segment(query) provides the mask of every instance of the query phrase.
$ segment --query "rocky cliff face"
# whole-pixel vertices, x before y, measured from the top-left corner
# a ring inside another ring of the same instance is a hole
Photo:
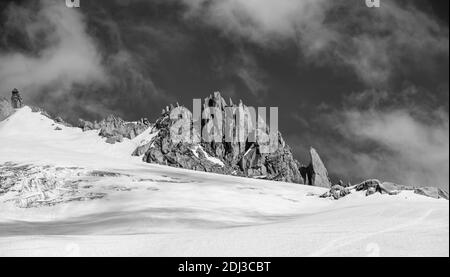
[[[307,167],[303,166],[299,169],[305,182],[305,184],[322,187],[329,188],[331,187],[331,183],[328,176],[328,172],[317,151],[313,148],[310,149],[310,162]]]
[[[140,155],[144,154],[143,161],[150,163],[154,163],[201,171],[228,174],[237,173],[238,167],[234,167],[229,164],[225,164],[222,160],[218,158],[212,153],[210,148],[198,143],[178,143],[172,138],[170,129],[177,120],[170,119],[170,113],[173,107],[164,110],[162,115],[156,122],[154,128],[158,129],[158,135],[146,145],[135,150],[134,155]]]
[[[294,158],[290,148],[285,142],[280,132],[265,132],[271,128],[264,121],[256,118],[256,113],[240,101],[237,105],[230,99],[227,103],[218,91],[204,99],[199,112],[203,117],[194,118],[191,112],[179,106],[167,106],[153,126],[145,119],[135,122],[126,122],[120,118],[112,115],[99,122],[91,122],[80,119],[78,126],[85,131],[92,130],[99,130],[99,135],[107,138],[107,143],[113,143],[121,142],[125,138],[132,139],[151,127],[159,133],[147,143],[138,147],[132,155],[143,156],[143,161],[194,170],[224,174],[257,178],[326,187],[331,187],[327,171],[317,152],[311,149],[309,166],[304,167]],[[180,140],[180,135],[170,131],[181,120],[188,120],[188,140]],[[266,139],[263,143],[252,138],[261,137],[265,135]],[[217,125],[216,117],[230,120],[221,120],[222,124]],[[216,136],[214,127],[221,129],[220,135]],[[176,108],[178,113],[178,117],[173,117],[172,113]],[[199,130],[211,130],[205,134]],[[266,127],[261,129],[256,126]]]
[[[325,187],[331,187],[327,171],[317,152],[311,149],[309,166],[304,167],[294,158],[290,148],[285,142],[280,132],[273,132],[265,135],[271,138],[271,143],[262,143],[249,138],[261,136],[261,131],[257,126],[264,125],[264,130],[269,130],[269,126],[263,121],[259,121],[249,108],[241,102],[234,104],[231,100],[227,103],[220,93],[216,92],[203,100],[201,112],[205,116],[194,123],[190,112],[182,115],[181,118],[171,118],[171,112],[177,107],[171,106],[166,108],[153,126],[146,118],[136,122],[127,122],[119,117],[111,115],[99,122],[91,122],[80,119],[77,125],[85,131],[92,130],[99,130],[99,135],[106,138],[106,142],[111,144],[122,142],[124,138],[132,139],[139,135],[149,128],[154,128],[158,133],[149,143],[139,146],[132,155],[142,156],[145,162],[154,163],[195,170],[232,175],[266,179]],[[179,142],[171,136],[171,128],[181,119],[189,119],[191,135],[196,137],[187,142]],[[197,127],[203,130],[215,125],[214,116],[231,119],[220,126],[222,137],[214,136],[214,131],[210,134],[214,139],[205,137],[194,131]],[[0,98],[0,119],[7,118],[14,110],[9,101]],[[40,112],[59,123],[71,126],[59,117],[53,118],[41,109],[33,108],[33,111]],[[242,111],[242,117],[236,116],[235,111]],[[263,150],[269,147],[271,151]],[[246,139],[242,139],[241,132]],[[233,113],[230,118],[230,109]]]
[[[84,130],[82,131],[95,130],[100,130],[99,133],[100,136],[107,138],[106,142],[113,144],[117,142],[122,142],[124,138],[132,139],[139,135],[151,126],[147,119],[142,119],[136,122],[127,122],[120,118],[113,115],[111,115],[99,122],[93,122],[87,121],[80,119],[78,126]]]
[[[272,152],[262,151],[262,147],[267,146],[250,140],[242,141],[233,136],[231,140],[226,138],[227,134],[237,134],[241,129],[237,129],[240,123],[235,117],[234,122],[225,123],[222,127],[223,136],[218,139],[207,140],[202,136],[197,143],[183,142],[176,143],[171,136],[170,128],[176,123],[178,119],[170,119],[170,113],[175,107],[171,106],[163,110],[162,116],[156,121],[155,128],[159,129],[159,133],[147,146],[136,149],[135,155],[144,155],[143,160],[150,163],[155,163],[196,170],[265,179],[304,184],[306,179],[300,174],[300,164],[294,158],[290,148],[283,139],[281,133],[272,134],[272,138],[278,142]],[[202,109],[203,114],[210,107],[216,107],[222,114],[222,118],[226,118],[227,108],[242,109],[245,114],[243,122],[245,126],[251,126],[255,121],[251,119],[251,115],[244,103],[234,104],[231,100],[227,103],[220,94],[217,92],[204,99]],[[308,184],[312,185],[329,186],[327,172],[316,151],[313,152],[311,164],[309,168],[311,179]],[[197,125],[203,128],[212,122],[211,118],[201,119],[201,124]],[[196,128],[193,123],[191,129]]]

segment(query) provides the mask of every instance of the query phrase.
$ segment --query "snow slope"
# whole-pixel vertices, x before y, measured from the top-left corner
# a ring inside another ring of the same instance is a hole
[[[110,145],[94,131],[84,132],[77,128],[64,127],[25,107],[0,123],[0,177],[3,168],[16,170],[18,175],[26,173],[37,180],[43,176],[50,176],[56,180],[57,193],[63,201],[55,205],[44,205],[31,208],[20,208],[18,200],[37,189],[15,185],[13,190],[0,195],[0,256],[242,256],[449,256],[449,201],[427,198],[407,191],[393,197],[378,194],[368,197],[356,192],[338,201],[318,198],[326,189],[300,185],[204,173],[143,163],[140,157],[130,156],[135,148],[155,135],[149,130],[134,139]],[[84,201],[71,201],[80,196],[95,195],[105,196]],[[64,182],[72,184],[70,194]],[[58,125],[62,130],[54,130]]]

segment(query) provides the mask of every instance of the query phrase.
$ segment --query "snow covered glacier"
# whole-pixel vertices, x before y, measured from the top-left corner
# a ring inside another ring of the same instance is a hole
[[[155,134],[149,129],[133,139],[124,139],[122,143],[108,144],[95,130],[84,132],[80,128],[66,127],[25,106],[0,123],[0,181],[3,189],[0,193],[0,256],[280,256],[449,256],[449,201],[430,198],[406,190],[395,196],[376,194],[366,197],[364,192],[355,192],[338,201],[318,197],[326,192],[325,188],[199,172],[152,164],[143,163],[142,158],[131,155],[137,147],[150,141]]]

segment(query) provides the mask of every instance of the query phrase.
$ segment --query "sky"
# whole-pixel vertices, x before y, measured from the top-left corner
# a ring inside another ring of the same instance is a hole
[[[402,0],[380,0],[380,8],[368,8],[363,0],[94,0],[80,0],[80,8],[67,8],[64,0],[0,1],[0,96],[8,97],[14,86],[20,90],[26,102],[73,121],[79,118],[97,120],[114,113],[129,121],[145,117],[155,120],[164,106],[177,102],[191,108],[193,98],[203,98],[218,90],[226,99],[243,100],[248,106],[279,107],[279,130],[300,162],[307,163],[309,146],[316,148],[324,161],[334,182],[340,179],[354,183],[373,178],[405,184],[437,186],[449,189],[449,56],[448,1]]]

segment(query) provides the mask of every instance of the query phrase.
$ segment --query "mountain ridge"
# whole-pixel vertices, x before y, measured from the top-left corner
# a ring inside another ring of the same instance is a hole
[[[235,139],[230,142],[225,142],[225,135],[218,141],[206,142],[202,136],[199,143],[182,143],[174,142],[169,129],[178,121],[170,118],[170,113],[178,106],[170,105],[165,108],[160,116],[155,122],[152,127],[158,130],[158,135],[146,145],[138,147],[133,154],[139,156],[144,155],[143,160],[149,163],[154,163],[195,170],[248,177],[262,178],[270,180],[282,181],[330,188],[331,184],[326,168],[316,150],[311,148],[308,165],[302,165],[294,158],[290,148],[285,142],[280,132],[277,133],[278,147],[273,153],[267,154],[261,152],[259,142],[241,142]],[[122,141],[124,137],[131,138],[143,131],[139,126],[143,124],[144,120],[132,123],[110,115],[99,123],[80,120],[78,126],[84,130],[100,129],[100,135],[107,138],[107,142],[114,143]],[[222,114],[222,118],[225,118],[225,108],[243,109],[248,119],[252,117],[247,108],[242,102],[235,104],[230,100],[228,105],[218,91],[204,99],[202,111],[208,108],[217,108]],[[232,132],[237,133],[239,123],[235,121],[231,123]],[[211,120],[203,119],[199,127],[203,129]],[[226,126],[223,126],[223,133],[225,133]],[[150,123],[144,126],[150,127]]]
[[[315,148],[310,148],[310,162],[308,166],[301,165],[298,161],[294,159],[289,146],[285,144],[282,135],[278,132],[279,145],[275,153],[261,154],[257,143],[246,143],[240,146],[238,142],[231,142],[231,147],[222,141],[210,143],[202,140],[198,143],[172,142],[169,128],[178,121],[170,118],[170,112],[175,108],[172,104],[164,110],[160,118],[153,124],[144,118],[133,122],[127,122],[118,117],[111,115],[99,122],[79,121],[79,126],[74,128],[86,132],[104,139],[103,143],[112,145],[117,144],[124,149],[128,149],[126,155],[139,157],[144,162],[220,174],[288,182],[328,188],[329,192],[325,193],[321,197],[339,199],[348,195],[353,191],[367,191],[366,196],[377,192],[394,195],[404,190],[411,190],[417,193],[435,198],[441,198],[448,199],[448,192],[437,188],[425,188],[418,186],[408,186],[369,180],[353,186],[349,184],[345,185],[342,181],[332,184],[328,177],[327,170]],[[60,117],[53,117],[41,109],[26,106],[21,109],[29,109],[33,113],[41,114],[51,120],[54,131],[61,131],[64,127],[71,128],[73,127]],[[226,103],[218,92],[204,99],[204,108],[210,104],[215,107],[216,103]],[[20,109],[10,109],[6,104],[8,100],[2,100],[1,112],[10,116]],[[125,139],[129,141],[137,141],[132,144],[128,143],[124,144]],[[230,106],[235,106],[230,101]],[[237,106],[243,106],[242,102]]]

